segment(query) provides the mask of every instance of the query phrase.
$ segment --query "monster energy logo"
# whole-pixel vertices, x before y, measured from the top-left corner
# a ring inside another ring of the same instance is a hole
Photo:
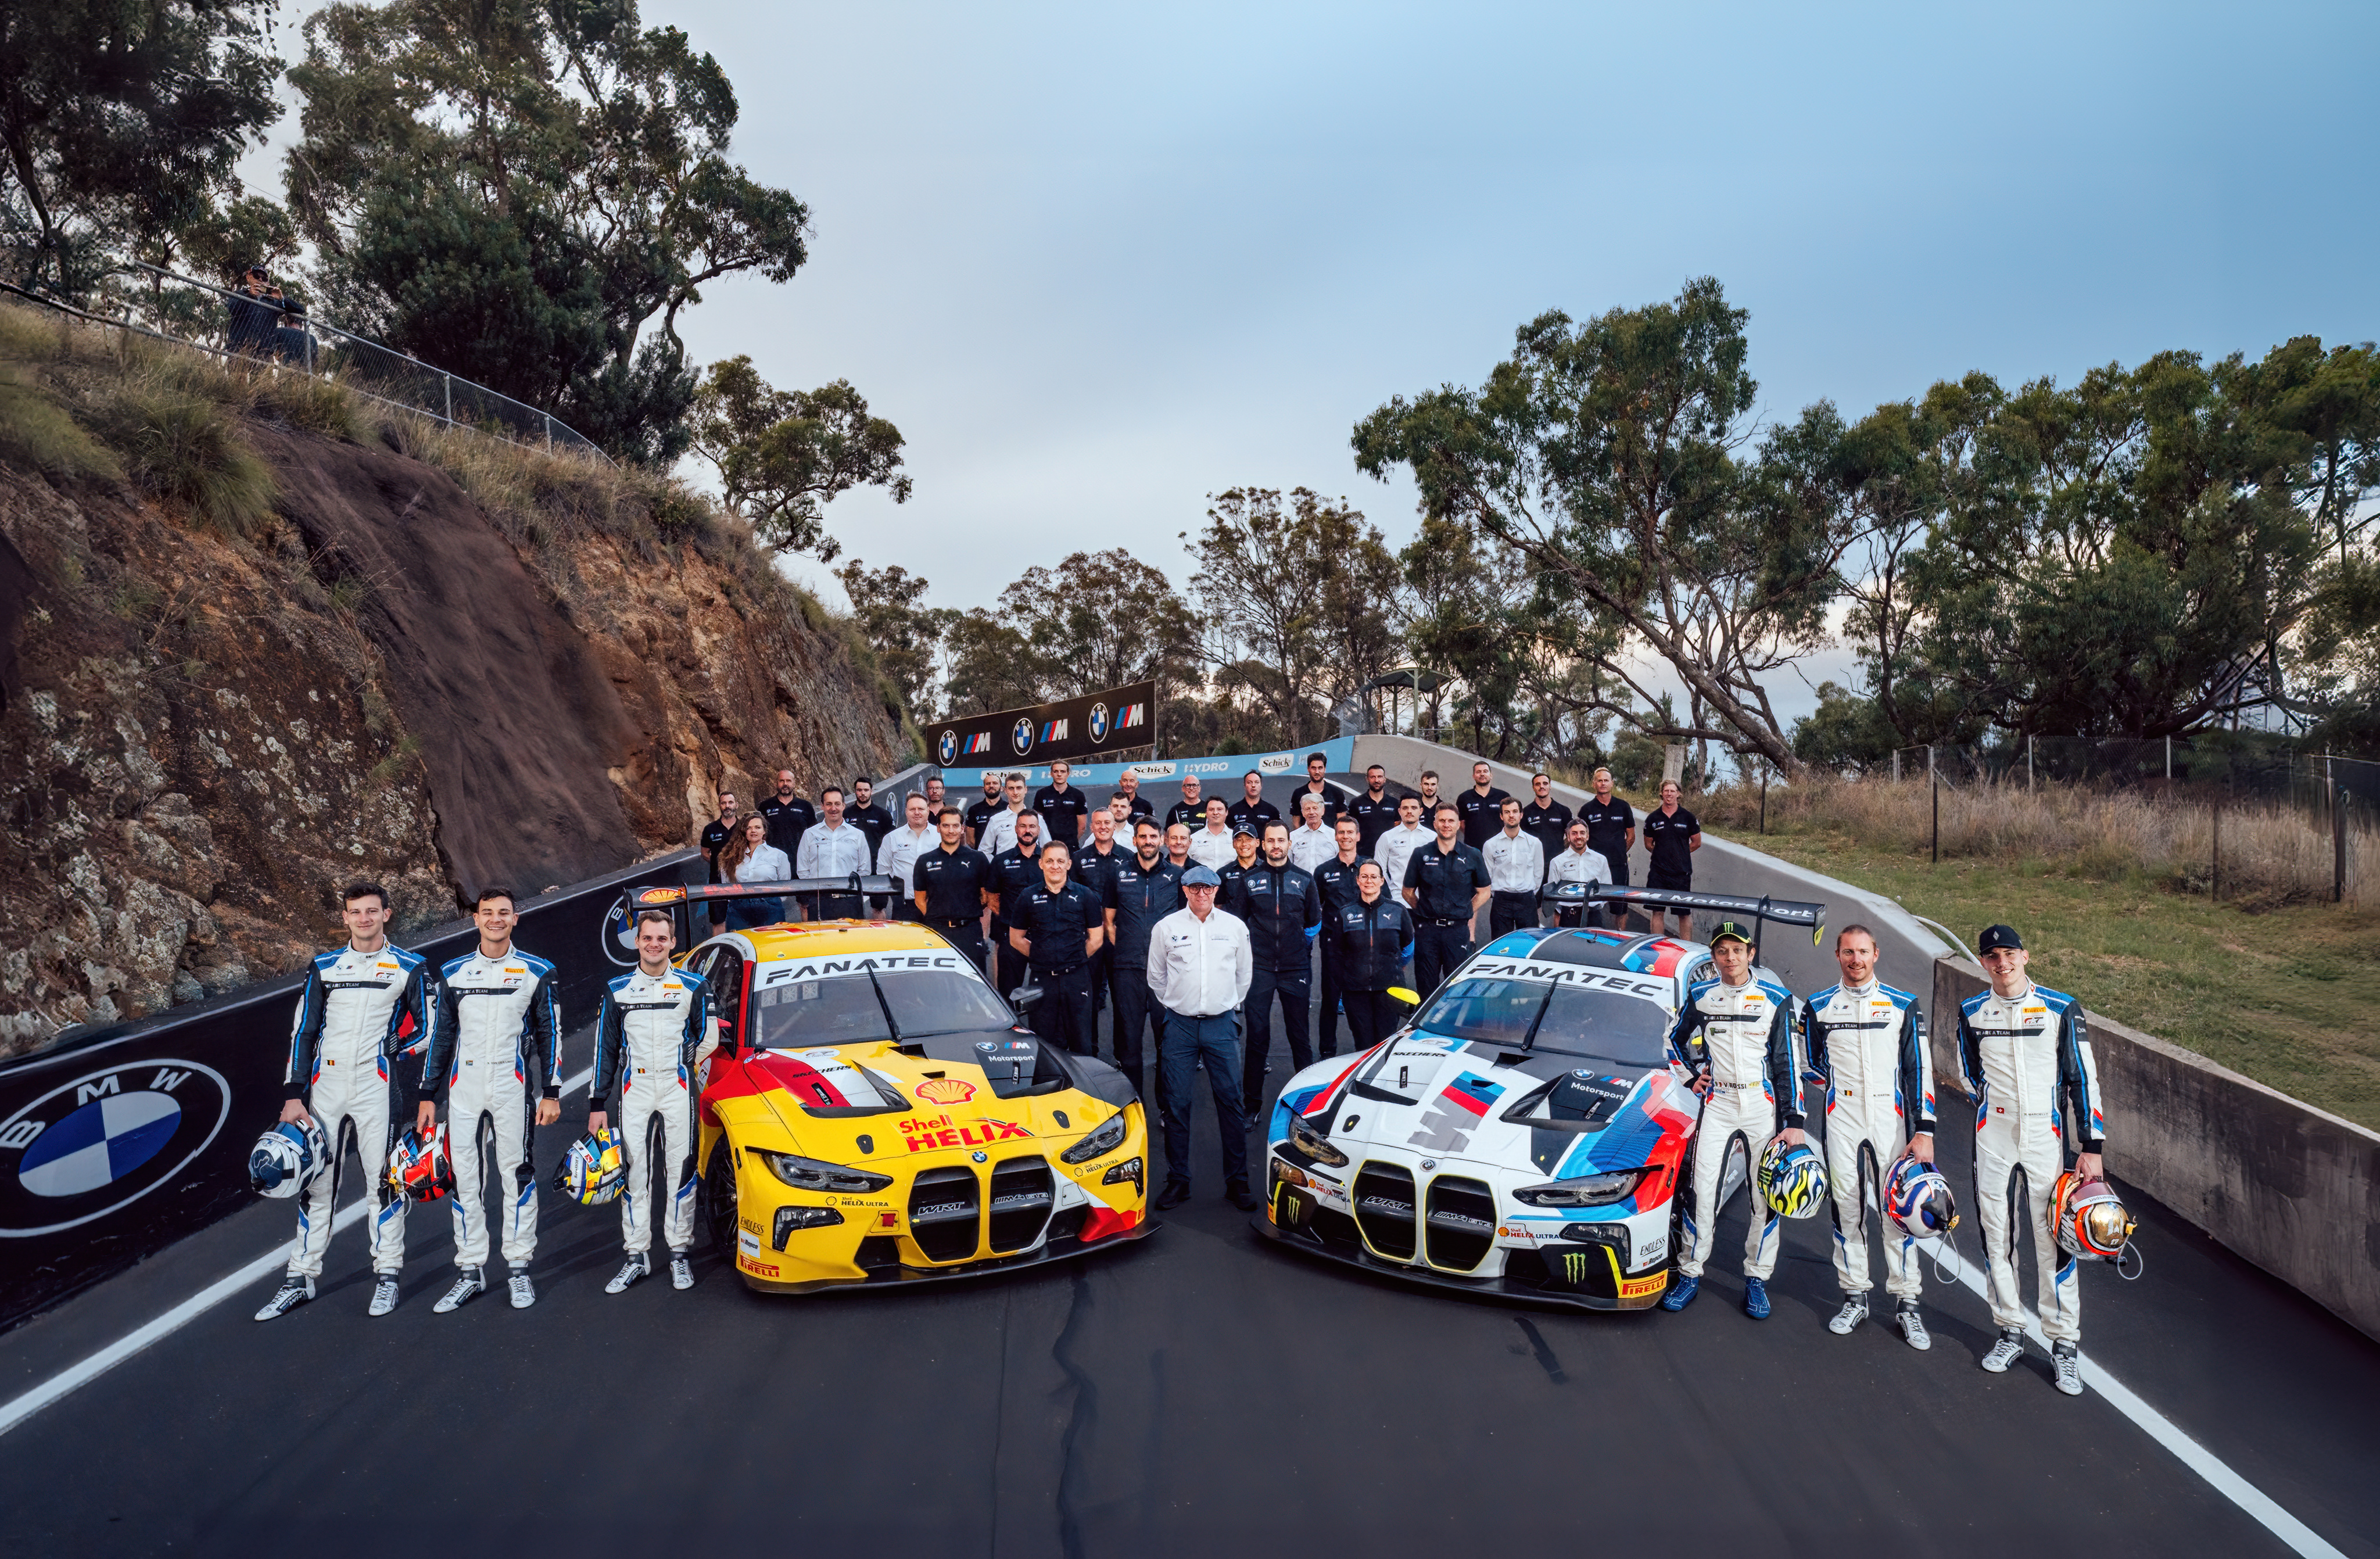
[[[1584,1281],[1587,1269],[1587,1259],[1584,1251],[1565,1251],[1560,1254],[1566,1280],[1574,1285]]]

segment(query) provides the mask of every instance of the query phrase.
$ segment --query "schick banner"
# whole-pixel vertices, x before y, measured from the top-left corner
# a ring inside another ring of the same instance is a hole
[[[1107,754],[1151,746],[1155,740],[1156,685],[1152,679],[1057,702],[942,721],[930,727],[929,746],[935,761],[943,768],[1005,768]]]

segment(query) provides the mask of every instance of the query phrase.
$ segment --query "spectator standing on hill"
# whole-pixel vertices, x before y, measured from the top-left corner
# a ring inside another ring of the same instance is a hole
[[[1695,816],[1680,805],[1680,786],[1676,781],[1664,781],[1660,788],[1661,805],[1645,817],[1645,838],[1649,859],[1646,886],[1653,889],[1692,891],[1692,855],[1701,847],[1701,831]],[[1691,910],[1677,910],[1679,937],[1691,937]],[[1655,934],[1664,934],[1665,912],[1657,907],[1648,911]]]
[[[307,328],[306,315],[295,303],[285,303],[271,339],[271,353],[279,360],[310,371],[314,365],[318,345],[316,338]]]
[[[262,265],[250,265],[226,301],[226,347],[232,353],[259,353],[268,350],[273,334],[278,323],[279,306],[271,298],[268,274]]]

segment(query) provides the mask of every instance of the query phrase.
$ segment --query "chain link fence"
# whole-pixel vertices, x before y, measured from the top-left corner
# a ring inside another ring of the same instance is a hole
[[[49,307],[222,355],[261,361],[332,380],[354,393],[454,425],[539,447],[585,452],[608,459],[597,445],[550,414],[333,323],[271,288],[250,292],[225,288],[137,262],[118,274],[123,284],[95,294],[83,307],[11,286],[6,291]]]

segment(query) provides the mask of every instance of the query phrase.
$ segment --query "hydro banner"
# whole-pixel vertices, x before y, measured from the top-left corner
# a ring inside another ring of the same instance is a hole
[[[125,1025],[94,1030],[0,1065],[0,1329],[10,1325],[254,1200],[247,1177],[248,1152],[282,1109],[294,1008],[303,978],[291,976]],[[555,962],[565,1032],[591,1023],[603,983],[635,957],[621,945],[616,913],[625,886],[701,880],[700,855],[683,850],[579,885],[522,901],[516,945]],[[461,956],[477,943],[467,921],[403,942],[439,965]],[[584,1063],[565,1054],[565,1076]]]
[[[1016,768],[1151,747],[1155,739],[1156,684],[1152,679],[1050,704],[942,721],[930,727],[929,745],[941,768]]]

